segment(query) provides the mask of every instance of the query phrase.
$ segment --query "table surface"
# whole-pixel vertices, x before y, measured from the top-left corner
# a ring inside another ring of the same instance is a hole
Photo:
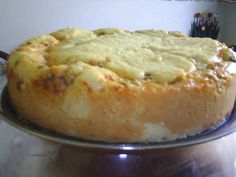
[[[231,177],[236,176],[236,133],[208,143],[186,147],[154,151],[149,151],[140,153],[128,154],[124,152],[98,152],[79,148],[47,141],[42,139],[25,133],[12,127],[2,120],[0,120],[0,177],[83,177],[87,176],[98,177],[113,177],[117,176],[121,177],[130,176],[128,177],[142,176],[174,177],[178,176],[183,177]]]

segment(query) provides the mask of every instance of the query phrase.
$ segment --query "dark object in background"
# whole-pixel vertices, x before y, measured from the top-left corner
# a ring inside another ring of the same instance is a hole
[[[190,36],[193,37],[209,37],[213,39],[217,39],[220,29],[219,22],[217,19],[218,14],[208,13],[197,13],[194,15],[194,19],[191,25]]]
[[[231,48],[231,49],[236,52],[236,45],[233,45],[229,47]]]

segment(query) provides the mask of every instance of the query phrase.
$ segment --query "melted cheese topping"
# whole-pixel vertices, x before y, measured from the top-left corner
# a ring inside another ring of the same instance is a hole
[[[163,83],[169,82],[175,79],[195,70],[196,68],[195,63],[206,63],[210,61],[215,60],[218,48],[218,44],[216,41],[209,39],[203,39],[183,37],[176,37],[163,31],[152,31],[152,30],[133,32],[126,32],[119,30],[108,30],[107,29],[94,31],[103,34],[98,37],[89,33],[87,36],[74,35],[52,49],[47,56],[48,65],[72,64],[80,61],[91,64],[98,65],[113,71],[119,76],[133,80],[140,79],[151,78],[154,82]]]
[[[33,64],[35,60],[39,60],[37,66],[25,67],[25,71],[20,72],[25,76],[25,80],[29,80],[33,77],[27,75],[37,72],[38,65],[45,65],[46,67],[59,66],[67,67],[68,73],[76,75],[80,74],[81,80],[86,80],[91,84],[98,80],[102,80],[104,73],[109,73],[126,79],[135,80],[144,80],[149,79],[157,83],[165,84],[173,81],[199,69],[199,66],[204,66],[211,62],[219,62],[223,59],[218,56],[223,44],[208,38],[193,38],[173,33],[169,33],[164,31],[146,30],[133,32],[129,32],[118,29],[100,29],[95,31],[91,31],[72,28],[69,28],[60,30],[49,35],[44,35],[30,40],[19,47],[10,57],[9,62],[10,66],[14,67],[19,59],[24,63]],[[30,71],[28,74],[23,73]],[[92,66],[96,69],[91,69]],[[33,73],[31,70],[35,70]]]

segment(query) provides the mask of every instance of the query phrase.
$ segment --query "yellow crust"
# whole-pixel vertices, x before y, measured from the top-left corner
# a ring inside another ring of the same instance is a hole
[[[66,29],[48,35],[37,37],[25,43],[18,48],[10,55],[8,67],[8,87],[11,100],[18,112],[22,114],[32,121],[44,127],[66,134],[78,136],[85,138],[99,140],[128,142],[137,141],[160,141],[164,139],[174,139],[179,137],[198,133],[216,123],[232,110],[234,104],[236,93],[236,85],[235,62],[233,62],[235,54],[223,45],[217,42],[217,50],[214,57],[218,60],[208,60],[196,59],[194,63],[194,70],[185,69],[183,75],[171,75],[171,81],[169,77],[161,78],[142,78],[136,77],[132,78],[131,75],[124,75],[124,70],[117,70],[97,62],[97,60],[85,59],[74,62],[75,58],[67,60],[70,63],[60,63],[57,58],[52,59],[50,54],[62,46],[68,45],[68,41],[81,35],[82,42],[89,35],[89,39],[98,38],[105,35],[122,34],[127,32],[116,29],[101,29],[93,32],[84,30],[70,29]],[[189,37],[157,31],[143,31],[149,35],[158,34],[160,38],[165,38],[172,35],[176,38],[182,37],[191,41]],[[146,72],[146,68],[138,67],[142,69]],[[104,58],[109,61],[113,58]],[[166,71],[173,71],[168,68]]]

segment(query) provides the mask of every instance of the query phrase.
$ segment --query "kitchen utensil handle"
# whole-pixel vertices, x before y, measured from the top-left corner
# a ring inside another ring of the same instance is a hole
[[[0,50],[0,58],[4,59],[6,62],[9,55],[7,53]]]
[[[2,51],[0,51],[0,101],[1,99],[3,89],[3,85],[2,84],[6,82],[6,78],[4,77],[6,77],[4,73],[5,73],[6,66],[8,57],[9,55],[6,53]],[[2,109],[0,105],[0,121],[1,121],[2,116],[4,116],[2,111],[1,109]]]
[[[0,51],[0,76],[4,73],[5,69],[5,66],[7,62],[8,56],[9,56],[6,52]]]

